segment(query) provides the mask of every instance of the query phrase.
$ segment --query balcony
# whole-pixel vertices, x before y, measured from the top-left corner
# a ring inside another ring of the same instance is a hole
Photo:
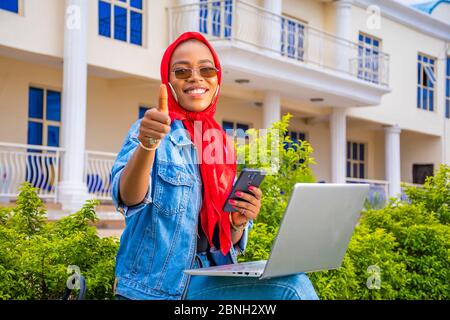
[[[64,158],[64,150],[60,148],[31,145],[4,143],[0,143],[0,202],[7,202],[17,197],[19,188],[22,183],[27,181],[37,188],[38,195],[43,201],[57,203],[58,201],[58,182],[60,181],[61,163]],[[85,181],[88,191],[90,197],[98,199],[105,203],[111,203],[111,183],[110,179],[111,169],[117,154],[94,151],[85,151]]]
[[[202,1],[197,3],[168,7],[169,34],[170,42],[185,31],[198,31],[204,34],[213,44],[220,57],[224,73],[224,83],[235,84],[236,79],[244,78],[250,80],[248,87],[258,90],[276,90],[290,97],[307,101],[315,97],[324,98],[322,104],[342,107],[375,105],[379,104],[382,96],[389,92],[389,55],[380,51],[368,50],[361,45],[338,37],[310,26],[301,21],[285,16],[275,14],[262,8],[241,0],[223,0],[219,1]]]

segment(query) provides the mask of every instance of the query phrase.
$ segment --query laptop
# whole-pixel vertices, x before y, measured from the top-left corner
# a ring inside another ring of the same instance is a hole
[[[337,184],[315,183],[296,183],[272,246],[269,259],[257,261],[186,270],[184,272],[191,275],[212,276],[255,277],[263,279],[285,276],[300,273],[336,269],[340,267],[354,229],[356,225],[366,197],[369,190],[369,184]]]

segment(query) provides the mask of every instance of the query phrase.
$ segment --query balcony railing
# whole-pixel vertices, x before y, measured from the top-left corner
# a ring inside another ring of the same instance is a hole
[[[38,188],[38,195],[43,199],[57,202],[58,190],[58,184],[60,180],[60,170],[64,152],[62,148],[20,144],[4,143],[0,143],[0,202],[6,202],[17,197],[20,185],[26,181],[30,182],[34,187]],[[117,154],[93,151],[86,151],[85,156],[85,182],[87,186],[89,195],[100,200],[107,201],[111,201],[111,184],[110,177],[111,169]]]
[[[356,178],[347,178],[346,181],[348,183],[364,183],[370,185],[369,193],[367,199],[372,205],[377,206],[383,206],[389,199],[389,181],[379,180],[360,179]]]
[[[20,186],[23,182],[27,181],[37,188],[39,197],[56,201],[57,190],[59,178],[61,154],[62,148],[6,143],[0,143],[0,199],[16,198]]]
[[[211,41],[229,41],[239,43],[254,50],[264,51],[268,54],[286,58],[305,64],[309,64],[344,73],[364,81],[388,87],[389,55],[376,51],[370,52],[364,51],[361,45],[338,37],[334,35],[312,27],[299,20],[282,15],[278,15],[259,7],[241,0],[221,0],[219,1],[202,1],[195,3],[170,7],[168,11],[169,15],[169,34],[170,40],[174,40],[178,35],[186,31],[198,31],[202,33]]]
[[[102,152],[94,151],[86,151],[86,164],[85,169],[86,173],[85,176],[89,194],[100,200],[111,200],[111,194],[112,190],[111,181],[111,170],[115,159],[117,154],[111,153]]]

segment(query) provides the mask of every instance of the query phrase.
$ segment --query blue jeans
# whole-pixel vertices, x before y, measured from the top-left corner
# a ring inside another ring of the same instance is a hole
[[[261,280],[251,277],[232,277],[210,276],[191,276],[186,299],[189,300],[317,300],[319,299],[312,284],[306,274],[302,273],[294,275],[269,279]],[[198,253],[196,259],[195,268],[204,267],[210,267],[210,262],[205,253]]]

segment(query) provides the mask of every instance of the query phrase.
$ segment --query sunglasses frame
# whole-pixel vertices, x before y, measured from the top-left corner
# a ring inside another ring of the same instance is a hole
[[[193,76],[194,72],[194,71],[198,71],[198,74],[204,78],[212,78],[216,76],[219,71],[219,69],[215,67],[203,67],[199,68],[178,68],[170,72],[174,73],[176,78],[181,80],[185,80],[188,79]],[[177,76],[176,71],[181,69],[188,70],[190,70],[190,72],[189,76],[185,78],[181,78]],[[201,74],[201,69],[212,69],[216,71],[215,75],[209,77]]]

